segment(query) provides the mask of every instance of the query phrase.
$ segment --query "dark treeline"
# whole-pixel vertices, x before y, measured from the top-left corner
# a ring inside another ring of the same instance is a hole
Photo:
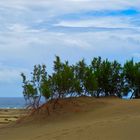
[[[32,74],[31,72],[31,76],[30,80],[28,80],[23,72],[21,75],[23,79],[23,94],[25,99],[28,103],[31,106],[36,109],[39,108],[41,99],[43,96],[46,100],[46,101],[54,99],[57,101],[58,99],[63,98],[69,97],[90,96],[98,97],[103,96],[113,96],[111,95],[117,96],[121,98],[122,96],[127,95],[130,90],[133,91],[132,97],[138,98],[140,95],[139,91],[140,87],[140,62],[136,63],[132,60],[126,62],[123,66],[119,63],[116,61],[111,62],[107,59],[102,61],[101,57],[93,58],[90,65],[87,65],[84,60],[84,59],[78,62],[74,65],[69,65],[69,61],[62,62],[60,58],[57,55],[56,58],[54,62],[53,70],[54,70],[52,74],[48,75],[45,65],[35,65]]]

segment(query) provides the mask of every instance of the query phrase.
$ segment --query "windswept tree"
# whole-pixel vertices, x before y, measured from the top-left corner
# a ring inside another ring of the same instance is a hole
[[[69,65],[68,61],[67,61],[63,63],[61,61],[59,57],[57,56],[56,55],[56,60],[54,62],[54,73],[50,77],[51,89],[53,98],[63,98],[67,96],[69,96],[76,91],[75,90],[75,89],[78,90],[78,84],[76,83],[76,79],[74,73],[74,69],[73,67]]]
[[[107,60],[103,60],[103,63],[102,61],[100,72],[101,70],[101,86],[102,90],[105,94],[106,96],[110,95],[110,82],[112,77],[111,76],[111,62],[110,62],[106,59]]]
[[[36,95],[37,93],[36,88],[34,88],[33,84],[29,81],[26,80],[26,75],[25,77],[24,73],[21,73],[21,75],[23,79],[23,86],[22,86],[23,88],[23,92],[24,98],[26,102],[29,106],[27,107],[31,107],[36,108],[37,107],[36,104]]]
[[[81,95],[85,95],[86,94],[86,90],[84,85],[84,81],[86,74],[86,70],[87,66],[84,59],[83,59],[77,63],[76,64],[74,67],[74,73],[77,80],[77,83],[78,81],[80,88],[79,86],[80,92],[79,94]]]
[[[94,57],[92,61],[91,60],[91,64],[90,68],[91,66],[93,73],[94,71],[96,81],[98,86],[97,89],[96,94],[94,96],[98,97],[101,95],[99,94],[103,92],[103,88],[102,84],[103,86],[102,78],[103,80],[102,75],[102,69],[101,71],[102,65],[102,61],[101,57]]]
[[[125,83],[125,88],[127,88],[127,90],[133,89],[135,92],[134,91],[135,97],[136,97],[140,96],[139,93],[140,95],[139,91],[140,87],[140,79],[139,81],[140,77],[140,63],[134,63],[133,59],[129,61],[128,61],[124,64],[124,68],[123,68]]]
[[[29,80],[28,81],[24,73],[21,74],[23,81],[23,94],[25,99],[30,107],[33,107],[35,109],[39,108],[42,94],[45,98],[49,98],[50,97],[50,93],[49,89],[46,89],[47,83],[46,85],[47,80],[47,76],[46,67],[45,65],[35,65],[32,73],[31,74],[31,79]]]
[[[120,66],[122,65],[116,61],[111,62],[108,59],[102,60],[101,57],[96,57],[92,60],[90,65],[86,64],[84,59],[83,59],[74,65],[70,65],[67,61],[62,62],[59,56],[56,56],[54,63],[53,70],[54,70],[51,75],[48,75],[46,71],[46,66],[44,65],[35,65],[32,73],[30,79],[27,79],[25,74],[23,73],[21,74],[23,82],[23,94],[25,99],[30,107],[37,109],[40,107],[42,97],[46,99],[46,102],[50,100],[54,100],[54,109],[58,100],[64,98],[86,95],[87,96],[94,96],[98,97],[103,96],[112,96],[110,95],[121,97],[127,94],[130,89],[134,89],[134,94],[131,96],[140,97],[140,62],[138,63],[134,63],[133,59],[125,63],[124,66]]]
[[[97,57],[96,59],[96,56],[92,61],[91,63],[91,67],[95,76],[95,79],[98,86],[96,95],[98,98],[100,94],[105,94],[105,96],[114,95],[116,95],[120,97],[121,95],[122,78],[122,70],[121,66],[117,61],[111,62],[107,59],[106,60],[102,60],[101,57]]]
[[[136,80],[135,78],[136,86],[136,90],[137,90],[135,95],[136,97],[140,97],[140,62],[139,62],[135,64],[136,70]]]
[[[94,96],[98,88],[98,84],[97,81],[96,76],[91,67],[87,67],[85,70],[85,76],[83,80],[83,84],[85,89],[86,95],[89,95]]]
[[[111,77],[109,85],[111,86],[109,86],[110,92],[109,90],[110,94],[111,95],[117,95],[119,97],[123,96],[121,94],[124,83],[123,80],[123,70],[121,64],[120,65],[117,61],[113,61],[111,64],[111,74],[110,72]]]
[[[53,74],[49,76],[49,84],[51,91],[51,99],[55,99],[53,108],[55,108],[56,105],[59,99],[68,97],[75,96],[81,92],[80,84],[76,77],[74,73],[74,67],[70,65],[69,65],[68,61],[62,62],[61,61],[61,60],[57,55],[56,58],[54,62],[54,73],[51,73]]]

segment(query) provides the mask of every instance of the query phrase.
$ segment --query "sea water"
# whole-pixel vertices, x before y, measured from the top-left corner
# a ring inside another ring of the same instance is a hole
[[[8,97],[0,97],[0,108],[11,109],[16,109],[20,108],[18,109],[23,108],[26,106],[26,102],[25,102],[24,98],[20,97],[10,97],[12,98]]]

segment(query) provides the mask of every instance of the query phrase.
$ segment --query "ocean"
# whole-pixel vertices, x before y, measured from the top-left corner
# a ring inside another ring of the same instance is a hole
[[[0,108],[3,109],[1,108],[12,109],[17,109],[24,108],[26,104],[25,100],[23,99],[25,98],[19,97],[10,97],[12,98],[8,97],[4,98],[6,97],[2,98],[4,97],[0,97]]]

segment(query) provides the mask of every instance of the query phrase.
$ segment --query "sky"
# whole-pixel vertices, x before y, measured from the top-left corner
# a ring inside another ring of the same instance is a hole
[[[84,57],[87,63],[94,57],[100,56],[103,58],[107,58],[110,60],[117,60],[123,64],[127,60],[133,58],[135,62],[140,61],[140,0],[100,0],[4,0],[0,2],[0,97],[22,97],[22,80],[19,73],[23,72],[29,75],[35,64],[46,64],[48,72],[52,73],[52,65],[56,55],[60,56],[64,60],[69,60],[72,65]]]

